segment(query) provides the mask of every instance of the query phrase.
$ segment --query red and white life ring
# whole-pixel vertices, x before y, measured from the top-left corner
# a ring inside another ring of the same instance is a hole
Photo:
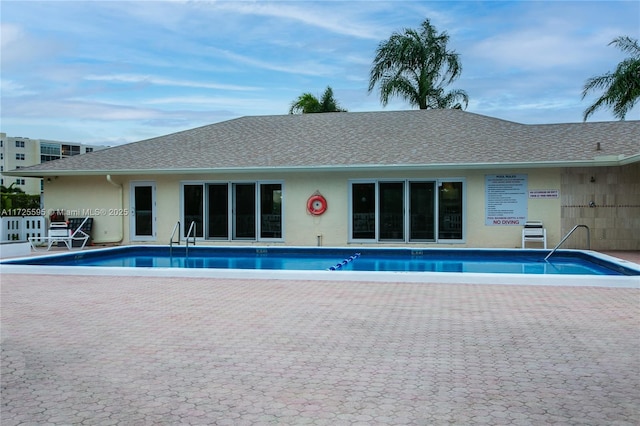
[[[326,211],[327,207],[327,201],[323,196],[318,194],[313,194],[308,200],[307,205],[307,209],[310,214],[315,215],[321,215]]]

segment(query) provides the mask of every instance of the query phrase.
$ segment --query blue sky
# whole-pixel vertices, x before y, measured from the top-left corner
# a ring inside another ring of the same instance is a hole
[[[626,54],[607,44],[621,34],[640,39],[640,1],[518,1],[271,1],[1,1],[1,131],[13,136],[112,145],[140,140],[247,115],[287,114],[292,101],[306,91],[319,97],[328,85],[341,106],[351,111],[403,110],[412,108],[399,98],[382,108],[377,91],[368,94],[369,71],[376,47],[394,32],[417,27],[428,17],[437,29],[450,33],[450,47],[460,54],[464,72],[451,87],[466,90],[471,100],[467,111],[528,124],[582,121],[582,113],[594,98],[580,99],[585,79],[613,70]],[[595,114],[590,121],[614,120],[608,110]],[[640,119],[639,105],[626,119]]]

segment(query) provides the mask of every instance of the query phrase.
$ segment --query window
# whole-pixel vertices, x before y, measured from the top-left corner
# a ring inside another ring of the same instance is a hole
[[[222,184],[208,184],[208,197],[207,234],[207,238],[212,239],[228,239],[229,235],[228,222],[229,224],[229,204],[228,183]]]
[[[256,204],[255,183],[234,183],[232,186],[233,191],[232,195],[233,199],[232,234],[233,239],[247,239],[252,240],[256,239]]]
[[[282,237],[282,184],[264,184],[260,185],[260,235],[261,239],[273,238],[278,239]]]
[[[16,153],[16,160],[25,160],[25,154],[23,153]]]
[[[17,180],[16,178],[15,184],[18,185],[25,185],[25,179],[22,179],[18,178]]]
[[[51,156],[57,158],[59,158],[61,154],[61,148],[59,144],[42,142],[40,146],[40,152],[41,156]]]
[[[61,147],[62,155],[65,156],[70,156],[79,155],[80,153],[80,146],[78,145],[70,145],[62,144]]]
[[[60,158],[59,156],[47,155],[41,155],[41,163],[42,163],[55,160]]]
[[[439,212],[438,217],[438,236],[439,240],[448,239],[458,240],[462,239],[462,195],[463,191],[462,182],[444,182],[439,186],[438,197]]]
[[[184,237],[192,222],[196,222],[196,237],[214,240],[282,240],[282,217],[283,201],[282,182],[195,182],[182,184],[182,216],[184,220],[183,235]]]
[[[195,237],[202,237],[203,225],[203,185],[185,185],[183,191],[183,197],[184,203],[183,207],[184,217],[184,237],[187,237],[187,234],[191,226],[192,222],[195,223]]]
[[[436,201],[434,197],[435,191],[435,182],[409,182],[410,191],[409,210],[409,215],[410,239],[414,241],[431,241],[435,240],[435,226],[434,222]]]
[[[464,182],[460,180],[446,180],[426,181],[409,180],[371,181],[352,181],[350,187],[350,241],[411,242],[425,241],[442,242],[463,241],[463,226]]]
[[[89,147],[86,147],[85,149],[85,153],[88,153],[93,152],[93,148]]]
[[[156,238],[156,201],[155,197],[156,189],[155,182],[149,181],[132,181],[130,185],[130,202],[131,210],[130,219],[131,241],[154,241]]]
[[[15,142],[15,146],[18,148],[23,148],[25,147],[25,143],[24,141],[16,140]]]
[[[352,186],[352,239],[375,239],[375,208],[376,204],[375,193],[375,183],[354,183]]]
[[[379,182],[379,231],[378,235],[380,240],[395,241],[404,241],[404,182]]]

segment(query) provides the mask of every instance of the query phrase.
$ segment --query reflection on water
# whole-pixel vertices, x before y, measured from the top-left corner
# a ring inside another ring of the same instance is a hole
[[[538,259],[527,260],[520,257],[514,260],[465,257],[464,259],[399,256],[374,256],[368,253],[341,267],[340,270],[353,271],[420,272],[488,273],[533,274],[571,274],[594,275],[616,275],[615,271],[585,260],[576,258],[558,260],[553,262],[542,262]],[[158,256],[127,255],[79,259],[65,263],[81,266],[99,266],[181,268],[247,269],[286,270],[326,270],[344,260],[339,255],[289,256],[269,253],[269,255],[230,255],[226,254],[178,256]]]

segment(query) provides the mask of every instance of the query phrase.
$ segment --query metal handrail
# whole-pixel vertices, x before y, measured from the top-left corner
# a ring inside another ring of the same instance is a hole
[[[587,232],[587,249],[590,250],[590,231],[588,226],[586,225],[581,224],[573,227],[565,236],[555,247],[544,259],[546,261],[569,237],[577,228],[582,228],[580,227],[586,228]]]
[[[180,242],[180,238],[179,235],[176,241],[174,241],[174,237],[177,230],[179,230],[180,226],[180,221],[177,221],[175,225],[171,234],[169,245],[170,247],[170,257],[172,254],[172,246],[174,242],[178,244],[179,246]]]
[[[188,256],[189,238],[193,238],[193,244],[195,247],[196,243],[196,234],[195,236],[196,225],[195,221],[192,221],[186,236],[186,248],[185,255]]]

